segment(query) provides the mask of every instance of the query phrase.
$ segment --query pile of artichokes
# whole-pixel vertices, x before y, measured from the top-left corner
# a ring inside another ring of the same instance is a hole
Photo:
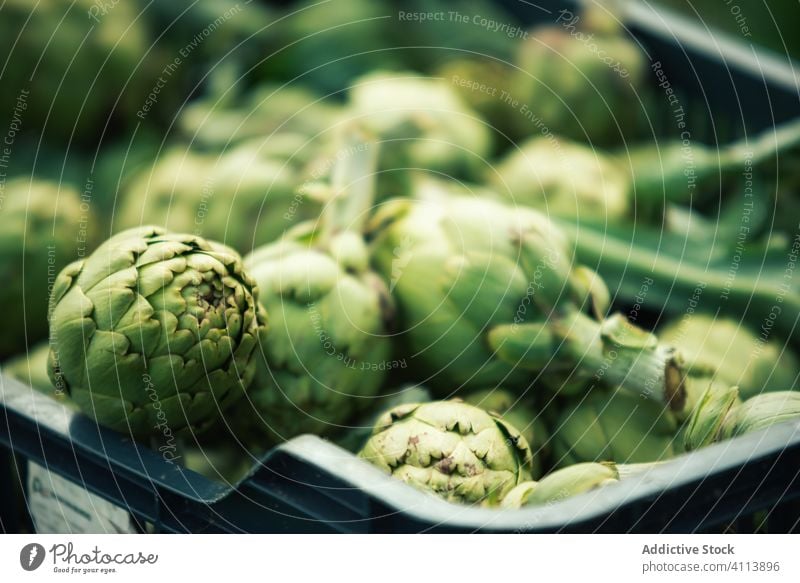
[[[150,448],[180,452],[181,464],[217,480],[236,481],[269,449],[306,432],[339,444],[393,478],[451,502],[509,509],[545,504],[612,485],[690,451],[800,416],[800,361],[796,353],[800,290],[792,273],[800,250],[799,226],[767,215],[773,204],[798,208],[797,176],[784,169],[774,199],[741,197],[736,182],[746,161],[757,189],[776,179],[769,167],[800,144],[798,121],[718,147],[695,144],[689,165],[685,144],[670,134],[648,136],[647,114],[664,117],[653,97],[647,57],[607,4],[555,15],[556,22],[504,38],[450,22],[413,22],[399,36],[387,2],[305,3],[290,9],[219,2],[231,17],[190,59],[178,32],[190,36],[210,16],[206,8],[190,8],[171,37],[151,32],[173,21],[177,7],[162,6],[135,20],[136,3],[115,5],[91,28],[60,0],[32,9],[15,0],[3,9],[0,46],[12,41],[11,29],[30,19],[35,33],[19,36],[26,51],[47,55],[35,77],[16,60],[9,60],[4,112],[26,109],[26,129],[51,136],[47,148],[76,139],[80,157],[40,172],[24,138],[15,147],[14,179],[0,172],[0,303],[7,308],[0,344],[2,371]],[[85,101],[57,89],[62,75],[74,86],[93,85]],[[459,50],[419,49],[447,35],[458,38]],[[474,3],[497,22],[515,20],[495,5]],[[71,70],[65,60],[75,51],[88,54]],[[236,42],[242,52],[210,63]],[[53,118],[41,99],[53,93]]]

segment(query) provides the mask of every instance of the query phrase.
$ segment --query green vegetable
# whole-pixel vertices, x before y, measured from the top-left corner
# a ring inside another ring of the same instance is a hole
[[[728,387],[710,383],[694,408],[683,432],[685,450],[690,451],[708,445],[720,439],[723,431],[723,424],[728,413],[737,406],[739,399],[738,390],[734,387]]]
[[[510,491],[502,501],[502,507],[507,508],[519,508],[525,506],[533,506],[556,503],[564,499],[596,489],[616,482],[620,479],[615,463],[598,463],[588,462],[569,466],[549,474],[538,482],[526,482],[519,485]]]
[[[651,462],[671,457],[675,454],[674,446],[677,424],[673,416],[651,400],[642,399],[626,391],[593,391],[561,412],[551,428],[555,463],[561,467],[581,462],[600,461],[613,461],[619,463],[638,463]]]
[[[516,61],[519,71],[515,76],[510,96],[525,108],[531,120],[521,119],[518,136],[530,135],[539,130],[538,123],[556,134],[593,143],[610,144],[620,143],[638,132],[641,120],[638,95],[646,85],[647,59],[640,46],[628,37],[613,13],[598,5],[588,4],[584,12],[577,15],[566,9],[560,10],[556,23],[534,29],[520,46]]]
[[[193,233],[222,242],[241,252],[251,251],[256,246],[271,242],[301,220],[315,216],[321,208],[319,201],[300,190],[303,185],[302,168],[294,166],[290,158],[272,154],[272,147],[281,148],[278,137],[264,142],[260,140],[248,142],[218,155],[202,154],[180,147],[170,150],[150,168],[142,171],[132,180],[124,195],[122,207],[117,215],[116,226],[121,229],[150,224],[155,224],[177,232]]]
[[[381,198],[410,195],[410,176],[415,169],[468,179],[480,176],[485,166],[491,144],[489,131],[476,112],[472,111],[460,98],[450,82],[409,72],[374,72],[359,78],[350,90],[347,117],[363,124],[381,141],[378,192]]]
[[[720,383],[738,387],[741,397],[745,399],[763,392],[788,389],[797,384],[800,377],[800,363],[789,347],[774,339],[766,341],[755,334],[746,326],[731,318],[718,318],[703,314],[685,317],[662,328],[658,336],[664,341],[680,345],[682,353],[692,374],[712,376]]]
[[[101,15],[103,4],[92,0],[44,0],[37,2],[26,0],[7,0],[3,5],[0,23],[0,51],[5,57],[2,69],[3,89],[0,104],[5,128],[11,122],[17,127],[42,129],[49,143],[69,144],[93,142],[103,135],[110,116],[114,123],[133,124],[138,112],[147,117],[143,109],[156,81],[167,63],[157,51],[150,50],[149,32],[134,3],[121,1]],[[158,95],[158,106],[152,109],[163,111],[175,103],[175,89],[181,84],[174,78]]]
[[[501,419],[480,409],[455,400],[399,406],[385,413],[375,426],[373,435],[359,455],[392,476],[421,489],[430,491],[452,502],[494,504],[505,496],[511,488],[529,479],[532,456],[527,442],[517,430]]]
[[[336,197],[325,209],[318,225],[311,223],[301,225],[278,242],[257,249],[244,260],[260,288],[260,300],[270,314],[273,328],[269,338],[262,344],[254,387],[251,393],[252,424],[271,441],[281,441],[302,433],[329,434],[364,412],[378,392],[388,371],[403,366],[402,362],[391,360],[392,350],[388,328],[394,309],[386,285],[369,267],[368,251],[359,228],[372,204],[376,145],[365,140],[335,166],[332,188]],[[355,131],[353,141],[366,137]]]
[[[49,375],[56,389],[64,389],[80,409],[102,425],[140,437],[163,435],[168,439],[182,429],[198,432],[214,424],[226,408],[242,398],[254,375],[256,342],[266,331],[266,314],[257,301],[258,290],[234,251],[196,236],[175,234],[155,226],[127,230],[108,239],[91,255],[64,268],[56,280],[51,299]]]
[[[748,399],[740,405],[732,409],[725,418],[722,429],[722,437],[729,438],[766,428],[775,424],[787,421],[800,419],[800,393],[793,391],[781,391],[757,395]]]
[[[533,453],[533,460],[532,475],[537,478],[541,473],[541,460],[549,453],[551,441],[541,415],[536,412],[530,400],[523,397],[519,397],[511,392],[501,388],[472,392],[464,396],[465,402],[500,416],[507,422],[518,429],[529,445]]]
[[[47,337],[48,289],[52,287],[58,272],[71,261],[93,248],[95,223],[91,205],[82,202],[78,193],[71,187],[29,178],[17,178],[0,185],[0,301],[7,308],[0,337],[0,359],[26,351],[26,347]]]
[[[397,200],[386,203],[373,219],[371,231],[376,269],[388,280],[399,307],[402,349],[412,369],[430,377],[431,388],[441,390],[454,386],[478,389],[496,385],[520,392],[534,381],[557,392],[583,392],[591,382],[628,388],[679,410],[682,406],[682,368],[673,348],[661,345],[655,337],[631,324],[619,314],[604,318],[608,297],[604,284],[589,269],[572,267],[572,251],[560,230],[544,216],[530,209],[510,207],[491,200],[452,196],[428,200]]]

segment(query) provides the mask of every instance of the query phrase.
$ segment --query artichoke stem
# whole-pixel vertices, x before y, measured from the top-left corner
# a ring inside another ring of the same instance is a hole
[[[374,201],[375,189],[375,174],[377,166],[378,144],[358,127],[348,127],[341,142],[341,148],[336,154],[336,162],[332,170],[331,183],[332,199],[328,204],[322,214],[322,241],[325,246],[329,245],[333,238],[343,232],[362,233]]]
[[[754,138],[745,138],[723,148],[720,154],[721,166],[725,169],[740,169],[745,159],[750,159],[754,165],[772,158],[780,153],[800,144],[800,120],[794,120],[763,132]]]
[[[562,340],[556,350],[556,360],[564,353],[570,354],[567,359],[579,363],[580,369],[597,381],[607,386],[623,388],[641,396],[668,405],[671,410],[678,411],[683,409],[685,403],[684,370],[681,358],[674,348],[660,344],[655,336],[629,323],[622,315],[615,314],[600,323],[581,312],[575,311],[559,322],[556,327]]]

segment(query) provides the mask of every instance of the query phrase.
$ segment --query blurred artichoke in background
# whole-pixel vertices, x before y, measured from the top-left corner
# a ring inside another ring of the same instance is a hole
[[[530,124],[520,123],[520,137],[534,133],[525,126],[537,129],[539,123],[554,133],[578,140],[605,145],[622,143],[638,132],[642,113],[638,105],[648,70],[646,56],[636,43],[628,37],[622,24],[609,9],[599,4],[589,3],[581,14],[575,14],[567,8],[560,10],[556,23],[534,29],[519,48],[515,64],[521,69],[515,76],[512,85],[512,98],[520,104],[520,113],[531,118]]]
[[[376,267],[390,283],[390,290],[398,302],[404,352],[411,368],[423,376],[420,380],[436,389],[482,388],[499,385],[518,392],[536,382],[556,392],[582,392],[593,378],[609,386],[624,386],[678,409],[682,407],[682,368],[673,348],[660,344],[654,336],[630,324],[619,314],[604,318],[609,294],[600,279],[587,268],[572,266],[572,252],[563,235],[547,218],[530,209],[509,207],[495,201],[452,196],[428,200],[397,200],[388,202],[373,217],[371,232]],[[590,310],[596,317],[583,313]]]
[[[533,138],[514,149],[495,167],[491,170],[488,177],[497,192],[513,203],[534,208],[550,216],[562,217],[580,222],[588,221],[605,223],[657,214],[658,205],[663,205],[663,195],[654,201],[634,200],[635,191],[629,177],[611,157],[602,152],[572,141],[552,136]]]
[[[392,34],[397,10],[392,4],[384,0],[333,0],[325,3],[314,0],[303,0],[289,6],[283,16],[270,30],[273,51],[257,70],[259,76],[271,80],[299,81],[323,93],[342,91],[355,78],[373,69],[402,67],[403,50],[393,50]]]
[[[482,119],[461,100],[451,83],[409,72],[401,73],[376,72],[357,79],[350,91],[346,117],[363,125],[374,133],[381,147],[377,193],[382,200],[391,196],[411,196],[409,175],[415,170],[467,179],[479,177],[487,163],[491,144],[491,135]]]
[[[334,196],[318,221],[300,225],[278,242],[257,249],[244,260],[260,288],[259,299],[271,315],[271,335],[262,345],[254,388],[250,394],[252,413],[251,425],[262,428],[265,438],[273,442],[285,440],[301,433],[329,434],[368,409],[380,389],[387,372],[402,364],[390,360],[393,352],[387,327],[393,316],[393,304],[384,282],[370,270],[368,252],[360,227],[372,205],[376,145],[364,140],[360,146],[353,145],[350,155],[338,160],[330,180]],[[344,139],[364,139],[363,135],[357,132]]]
[[[0,338],[0,359],[21,352],[47,336],[48,291],[52,287],[59,271],[71,261],[91,250],[97,228],[89,203],[82,203],[80,195],[72,188],[45,181],[27,178],[17,178],[0,185],[0,301],[7,308]]]
[[[663,327],[658,334],[662,341],[680,344],[688,369],[692,374],[712,377],[720,383],[737,387],[742,398],[746,399],[763,392],[784,390],[797,387],[800,382],[800,364],[790,347],[775,339],[767,341],[753,333],[747,326],[733,319],[702,314],[695,314],[673,322]]]
[[[615,464],[587,462],[569,466],[553,472],[537,482],[525,482],[512,489],[505,497],[502,502],[502,507],[512,509],[527,506],[533,506],[556,503],[561,500],[599,488],[619,481],[620,476]]]
[[[613,461],[619,463],[638,463],[651,462],[671,457],[675,454],[675,438],[678,427],[674,417],[653,401],[644,399],[623,390],[607,391],[595,390],[582,399],[565,408],[551,426],[554,461],[558,468],[581,462]]]
[[[192,235],[174,234],[156,227],[143,227],[116,234],[83,260],[73,262],[59,274],[51,297],[49,374],[57,390],[64,390],[81,409],[100,424],[139,437],[162,436],[168,439],[183,428],[196,433],[215,423],[225,409],[243,396],[254,375],[256,342],[266,332],[266,314],[257,301],[257,289],[235,251]]]
[[[496,504],[515,486],[531,478],[530,473],[532,454],[523,436],[512,426],[501,419],[478,408],[459,401],[452,400],[400,406],[384,413],[375,426],[373,435],[359,455],[392,476],[423,490],[428,490],[452,502]]]
[[[178,232],[192,233],[224,243],[243,253],[280,237],[287,229],[301,220],[316,216],[321,206],[315,199],[300,190],[303,185],[303,168],[294,166],[292,158],[284,157],[281,149],[273,156],[272,147],[285,148],[285,141],[275,139],[265,142],[254,140],[218,155],[202,154],[180,147],[174,148],[159,159],[153,167],[142,171],[130,181],[115,221],[118,230],[151,223]]]
[[[44,128],[49,142],[93,141],[105,132],[109,116],[132,125],[157,80],[164,65],[155,51],[150,51],[149,33],[133,2],[120,2],[101,12],[104,4],[89,0],[43,0],[35,3],[28,0],[9,0],[3,3],[0,24],[0,51],[7,59],[3,72],[3,87],[0,110],[7,121],[12,121],[12,115],[21,117],[23,127]],[[176,83],[173,79],[172,85],[158,94],[159,107],[166,108]]]
[[[303,87],[294,85],[282,86],[266,84],[249,90],[239,95],[207,95],[186,105],[177,122],[185,139],[195,147],[221,150],[253,138],[261,138],[271,142],[283,134],[302,136],[306,139],[298,144],[295,152],[288,152],[287,158],[295,158],[314,151],[309,147],[304,147],[304,141],[326,140],[325,132],[333,128],[340,112],[341,107]]]

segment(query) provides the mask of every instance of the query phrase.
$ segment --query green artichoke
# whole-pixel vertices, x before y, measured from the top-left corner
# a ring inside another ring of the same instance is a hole
[[[8,308],[3,323],[3,332],[0,336],[0,359],[20,353],[47,336],[48,290],[52,288],[58,272],[71,261],[91,250],[95,223],[90,205],[72,188],[49,182],[25,178],[16,178],[0,184],[0,282],[0,302]]]
[[[472,392],[463,397],[465,402],[497,415],[513,426],[518,429],[529,445],[533,453],[532,475],[535,478],[541,475],[541,460],[549,453],[551,440],[541,416],[535,410],[530,402],[524,398],[520,398],[511,392],[501,388]]]
[[[214,424],[226,408],[242,398],[255,372],[255,348],[266,330],[266,313],[257,301],[257,287],[243,267],[240,257],[232,250],[192,235],[173,234],[156,226],[128,230],[111,237],[86,258],[72,263],[58,275],[51,298],[49,375],[57,390],[64,390],[81,409],[102,425],[140,437],[163,435],[168,440],[180,430],[200,431]]]
[[[682,431],[684,447],[688,452],[718,441],[721,437],[723,424],[728,413],[740,403],[738,391],[735,387],[730,387],[709,381],[704,392],[700,396],[693,408],[691,413]]]
[[[178,124],[187,141],[199,147],[220,150],[253,139],[269,136],[268,143],[274,143],[281,136],[301,136],[305,139],[289,152],[287,158],[302,156],[313,149],[304,146],[304,142],[322,137],[326,131],[333,127],[339,115],[339,107],[304,88],[292,86],[262,85],[243,94],[229,97],[208,96],[188,104],[179,117]]]
[[[538,130],[537,123],[542,124],[553,133],[579,140],[605,144],[621,143],[638,132],[642,116],[637,106],[647,75],[647,58],[637,44],[629,38],[616,18],[599,6],[588,4],[584,13],[577,15],[566,9],[560,11],[556,23],[534,29],[529,37],[520,46],[516,61],[519,72],[513,77],[511,97],[519,103],[520,113],[531,120],[523,118],[519,125],[518,136],[530,135]]]
[[[713,377],[721,384],[738,387],[741,398],[746,399],[763,392],[791,389],[800,382],[800,364],[790,348],[777,340],[764,341],[744,325],[731,318],[716,317],[704,314],[688,315],[662,328],[658,336],[665,341],[680,344],[689,371],[693,374]]]
[[[365,445],[372,433],[373,428],[382,414],[386,411],[402,405],[413,403],[423,403],[430,402],[432,398],[429,390],[421,386],[415,385],[409,385],[401,388],[395,392],[386,391],[374,399],[369,408],[369,413],[357,424],[343,432],[336,440],[336,444],[354,453],[358,453]]]
[[[349,100],[350,106],[345,116],[362,124],[381,141],[380,172],[377,191],[382,199],[392,196],[408,196],[410,192],[409,177],[415,169],[468,179],[480,177],[491,147],[490,133],[481,118],[461,100],[451,83],[440,79],[424,77],[413,73],[397,73],[375,72],[358,79],[350,91]]]
[[[315,197],[299,191],[303,183],[301,169],[293,166],[290,159],[281,155],[273,156],[271,148],[285,148],[286,141],[271,139],[266,142],[258,141],[248,142],[218,156],[197,153],[180,147],[169,151],[149,169],[143,171],[133,178],[125,193],[122,206],[116,218],[116,227],[121,230],[145,224],[155,224],[173,231],[191,233],[222,242],[244,253],[259,245],[272,242],[300,220],[316,216],[321,207]]]
[[[754,396],[748,399],[742,404],[731,409],[723,422],[721,437],[729,438],[765,428],[775,424],[787,421],[800,419],[800,393],[795,391],[779,391]]]
[[[342,158],[334,168],[330,186],[336,193],[334,200],[326,207],[318,225],[310,222],[299,226],[280,241],[257,249],[244,260],[260,288],[260,300],[270,314],[273,331],[262,346],[254,387],[250,394],[255,424],[261,426],[273,441],[284,440],[301,433],[329,434],[366,411],[381,387],[388,371],[406,365],[399,361],[393,361],[388,326],[393,316],[393,304],[385,284],[369,267],[368,250],[360,229],[374,197],[373,173],[377,148],[366,141],[363,148],[353,147],[351,156]],[[364,139],[363,135],[355,132],[352,139]]]
[[[633,218],[635,212],[637,217],[658,215],[658,204],[663,207],[664,195],[659,196],[651,201],[647,201],[644,194],[636,190],[623,166],[611,157],[582,144],[551,136],[533,138],[513,150],[491,172],[489,179],[497,191],[514,203],[535,208],[546,214],[581,222],[590,221],[605,223]]]
[[[253,389],[250,395],[254,408],[275,440],[284,440],[302,433],[327,434],[370,406],[370,398],[377,395],[387,372],[397,364],[391,361],[391,346],[386,327],[392,316],[392,304],[384,283],[369,270],[366,246],[358,237],[345,234],[332,241],[330,251],[307,240],[287,238],[280,242],[257,249],[246,258],[246,264],[260,288],[260,300],[270,315],[273,330],[263,345]]]
[[[683,368],[675,349],[660,344],[654,336],[628,323],[620,314],[599,320],[583,312],[590,309],[600,317],[607,310],[608,293],[601,281],[588,269],[571,267],[572,252],[561,232],[545,217],[532,210],[507,206],[492,200],[442,196],[435,200],[397,200],[388,202],[373,217],[371,229],[376,269],[384,275],[398,304],[404,354],[411,368],[420,373],[432,389],[473,388],[500,386],[519,392],[535,381],[558,392],[581,392],[592,382],[627,388],[681,409]]]
[[[624,390],[606,391],[596,390],[562,411],[551,428],[555,463],[559,468],[580,462],[609,461],[620,463],[638,463],[651,462],[671,457],[675,454],[674,442],[678,427],[674,417],[653,401],[640,398]]]
[[[17,116],[22,118],[22,125],[45,130],[49,141],[67,142],[94,140],[103,133],[110,114],[123,123],[136,118],[136,113],[141,110],[167,62],[160,62],[160,56],[150,49],[149,33],[133,3],[119,2],[102,14],[103,3],[92,0],[9,0],[3,3],[0,25],[0,53],[6,56],[3,69],[3,91],[0,100],[0,109],[10,122]],[[170,102],[176,82],[172,81],[157,97],[161,108]]]
[[[535,506],[555,503],[564,499],[596,489],[619,481],[620,476],[615,464],[611,463],[601,463],[587,462],[569,466],[549,474],[538,482],[529,481],[518,485],[507,494],[502,502],[502,507],[511,509],[526,506]]]
[[[384,413],[375,426],[373,435],[359,455],[392,476],[421,489],[430,491],[452,502],[495,504],[515,486],[531,478],[530,473],[532,455],[526,440],[515,428],[498,417],[473,406],[454,400],[400,406]]]

